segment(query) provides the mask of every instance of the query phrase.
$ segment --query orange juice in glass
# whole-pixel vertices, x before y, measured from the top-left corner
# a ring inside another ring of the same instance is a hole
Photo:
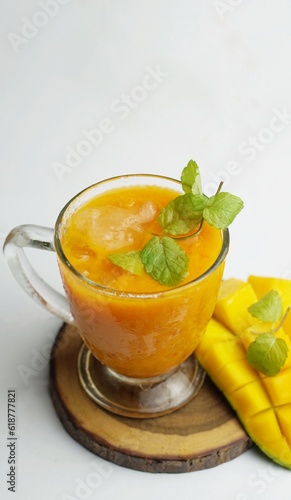
[[[143,270],[137,275],[118,267],[109,260],[108,256],[120,252],[136,251],[143,247],[153,235],[162,235],[162,230],[157,221],[158,214],[166,204],[180,193],[180,182],[167,178],[148,175],[130,175],[107,180],[87,189],[70,202],[61,213],[56,224],[55,246],[57,251],[60,270],[74,320],[86,347],[81,353],[79,371],[84,386],[92,396],[92,376],[88,373],[91,353],[100,362],[98,379],[102,379],[103,386],[93,390],[93,397],[105,407],[118,413],[136,416],[147,416],[166,413],[180,406],[190,399],[200,386],[203,376],[192,355],[212,315],[223,273],[224,261],[228,248],[228,231],[219,231],[205,223],[199,235],[181,239],[179,243],[189,257],[189,270],[187,276],[178,286],[172,287],[160,284]],[[129,388],[128,402],[124,394],[127,384]],[[127,404],[135,407],[128,409]],[[171,382],[174,388],[169,389]],[[151,393],[155,395],[154,402]]]
[[[179,238],[178,243],[189,263],[188,271],[179,284],[165,285],[155,279],[140,265],[133,273],[114,263],[114,255],[139,252],[154,237],[159,239],[164,234],[158,222],[158,215],[168,202],[181,194],[181,182],[162,176],[137,174],[117,177],[100,182],[84,190],[67,203],[60,213],[54,229],[30,225],[17,226],[8,236],[4,245],[6,259],[17,281],[36,301],[67,322],[75,326],[83,341],[78,360],[78,371],[81,383],[90,397],[104,408],[118,414],[139,418],[154,417],[168,413],[182,406],[196,394],[203,382],[204,372],[199,366],[193,353],[212,315],[221,281],[229,243],[228,229],[218,230],[204,222],[201,231],[195,236]],[[22,250],[26,247],[56,251],[66,297],[54,290],[37,275]]]

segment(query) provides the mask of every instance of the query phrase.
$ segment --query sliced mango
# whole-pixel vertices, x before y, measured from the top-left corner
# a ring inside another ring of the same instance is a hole
[[[250,366],[246,358],[246,350],[256,336],[253,332],[261,331],[262,324],[247,311],[248,307],[272,289],[277,289],[280,295],[284,293],[286,304],[291,297],[291,282],[286,283],[272,278],[258,278],[250,277],[248,282],[234,279],[228,280],[222,283],[214,315],[195,353],[199,361],[214,382],[222,391],[234,409],[252,440],[260,447],[262,451],[279,464],[291,469],[291,339],[282,328],[275,334],[279,337],[284,339],[289,347],[288,359],[284,366],[275,377],[267,377]],[[271,328],[272,324],[264,324],[265,329]],[[275,280],[277,288],[273,288]]]
[[[225,327],[213,319],[209,323],[207,330],[204,335],[202,340],[199,345],[196,352],[199,352],[199,358],[204,365],[212,366],[216,373],[222,370],[223,367],[228,363],[245,359],[245,351],[239,339],[228,331]],[[215,342],[213,341],[215,337]]]
[[[238,414],[241,420],[246,419],[262,411],[270,408],[271,404],[268,395],[265,390],[261,380],[256,380],[240,388],[228,396],[233,408]]]
[[[291,306],[291,280],[280,278],[271,278],[251,275],[248,279],[249,284],[250,283],[259,299],[266,295],[270,290],[274,290],[278,291],[282,299],[284,310]],[[283,329],[291,340],[291,310],[284,322]]]
[[[246,359],[242,359],[244,360],[235,361],[228,363],[217,373],[215,377],[215,381],[219,387],[221,387],[223,391],[226,389],[231,393],[244,386],[248,384],[257,380],[257,373],[246,361]]]
[[[202,338],[202,340],[199,344],[198,348],[200,355],[208,351],[212,344],[213,346],[215,339],[215,344],[218,343],[227,342],[232,340],[238,344],[239,344],[237,337],[228,330],[221,324],[217,321],[212,318],[208,325],[205,333]]]
[[[248,283],[235,279],[230,279],[222,282],[217,303],[215,307],[214,318],[224,325],[233,332],[233,325],[236,325],[236,333],[245,333],[249,327],[254,325],[253,317],[247,312],[248,307],[258,300],[256,295],[251,285]]]
[[[291,424],[290,420],[291,410],[291,403],[288,403],[288,404],[275,408],[276,413],[280,422],[283,434],[284,434],[289,445],[291,448]]]
[[[268,408],[259,413],[255,415],[251,415],[245,422],[248,429],[251,435],[255,436],[256,440],[262,444],[266,444],[269,442],[279,441],[282,439],[282,435],[281,428],[279,424],[274,411],[273,408]]]
[[[291,400],[291,370],[290,368],[286,370],[281,370],[276,376],[272,377],[267,377],[263,378],[263,383],[267,391],[272,402],[273,406],[276,406],[284,404],[288,404]],[[291,413],[290,415],[290,427],[291,425]]]
[[[281,465],[290,469],[291,467],[291,449],[285,437],[282,433],[282,429],[278,424],[275,413],[271,407],[269,410],[264,411],[259,414],[252,416],[245,421],[245,428],[250,436],[259,446],[264,453]]]

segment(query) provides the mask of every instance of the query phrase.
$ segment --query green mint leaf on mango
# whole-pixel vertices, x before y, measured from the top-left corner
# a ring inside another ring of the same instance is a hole
[[[181,176],[182,188],[185,193],[202,194],[202,189],[199,168],[196,162],[192,160],[190,160],[187,165],[183,170]]]
[[[214,226],[218,229],[224,230],[229,226],[238,214],[242,209],[244,204],[242,200],[238,197],[229,193],[225,192],[220,192],[215,195],[209,198],[208,201],[207,207],[204,209],[203,214],[204,219],[209,223],[207,224]]]
[[[109,255],[108,258],[112,263],[133,274],[140,276],[144,271],[144,266],[141,260],[141,251],[131,251],[131,252],[115,254]]]
[[[141,252],[141,259],[145,267],[147,273],[154,279],[163,285],[174,286],[183,281],[187,274],[188,270],[189,260],[187,255],[185,252],[175,240],[167,236],[160,238],[157,236],[152,237]]]
[[[196,228],[202,220],[203,210],[207,203],[207,198],[203,195],[194,195],[191,193],[187,193],[182,195],[169,202],[167,206],[161,210],[158,219],[160,225],[167,234],[177,235],[186,234]]]
[[[252,305],[248,308],[248,312],[253,316],[262,321],[267,322],[275,322],[281,319],[283,312],[283,305],[281,297],[279,293],[275,290],[272,290],[269,292],[257,302]]]
[[[259,334],[254,342],[251,343],[247,351],[247,360],[251,366],[265,375],[270,376],[275,376],[280,370],[285,363],[288,355],[288,347],[285,341],[271,333]]]

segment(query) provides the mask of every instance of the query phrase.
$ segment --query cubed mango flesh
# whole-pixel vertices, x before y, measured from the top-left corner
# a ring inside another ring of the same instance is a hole
[[[246,352],[250,343],[257,338],[255,332],[260,333],[271,330],[275,325],[260,322],[248,312],[248,307],[276,286],[283,300],[284,307],[291,302],[291,282],[284,283],[288,280],[278,280],[271,278],[258,278],[250,277],[247,283],[240,280],[232,279],[223,282],[215,309],[213,318],[210,322],[203,338],[195,353],[199,361],[209,375],[231,404],[251,438],[261,449],[265,453],[276,462],[291,470],[291,337],[284,323],[283,327],[276,331],[276,335],[287,343],[289,349],[287,361],[277,375],[269,377],[251,367],[246,358]]]
[[[291,448],[291,424],[290,420],[291,410],[291,403],[289,403],[275,408],[275,411],[279,420],[283,435],[285,436],[288,443]]]
[[[260,412],[270,408],[271,404],[267,393],[265,390],[261,380],[258,379],[248,384],[229,394],[229,400],[233,408],[238,414],[241,419],[246,419]]]
[[[280,278],[265,277],[250,275],[248,281],[253,288],[259,300],[270,291],[274,290],[278,291],[281,297],[283,303],[284,311],[291,306],[291,280]],[[291,340],[291,310],[284,322],[283,328],[286,333]]]
[[[250,284],[236,279],[230,279],[222,282],[218,298],[214,312],[214,317],[232,331],[234,331],[234,324],[236,331],[233,333],[245,332],[253,323],[251,315],[247,312],[247,308],[258,300]]]
[[[276,376],[270,377],[264,377],[262,381],[269,395],[270,400],[273,406],[288,404],[291,400],[291,370],[290,368],[286,370],[281,370]],[[290,415],[290,427],[291,425],[291,413]]]

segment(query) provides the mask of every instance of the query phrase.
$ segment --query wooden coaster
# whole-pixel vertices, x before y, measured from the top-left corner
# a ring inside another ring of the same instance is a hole
[[[64,323],[58,334],[51,353],[50,374],[50,391],[56,411],[64,427],[73,438],[90,451],[109,461],[128,468],[150,472],[186,472],[209,468],[233,459],[243,453],[253,444],[223,396],[207,377],[198,395],[182,408],[168,415],[150,419],[135,419],[119,416],[108,412],[94,403],[81,386],[77,371],[77,359],[82,342],[75,328]]]

